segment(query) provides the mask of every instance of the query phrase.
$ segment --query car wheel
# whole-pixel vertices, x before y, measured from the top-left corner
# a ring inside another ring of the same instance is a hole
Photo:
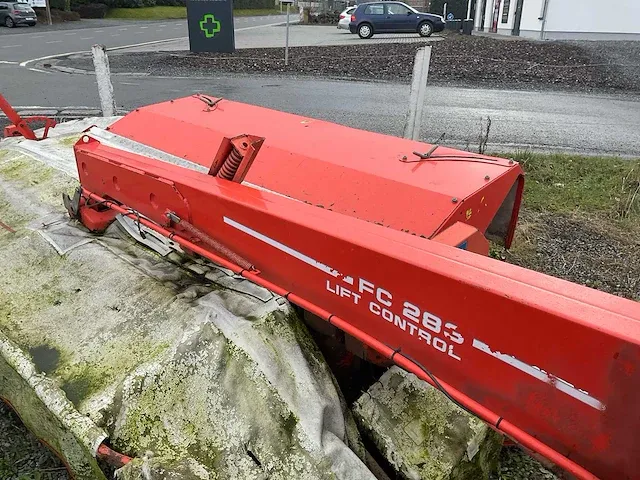
[[[374,32],[372,27],[370,24],[362,23],[358,28],[358,33],[359,37],[363,39],[367,39],[372,37]]]
[[[11,28],[15,27],[15,23],[11,17],[6,17],[5,22],[5,26],[9,28]]]
[[[418,32],[421,37],[429,37],[433,32],[433,26],[431,22],[426,21],[422,23],[421,23],[418,28]]]

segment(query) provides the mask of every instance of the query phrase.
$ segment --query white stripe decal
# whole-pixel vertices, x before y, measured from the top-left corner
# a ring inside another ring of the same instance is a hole
[[[606,406],[598,400],[590,395],[585,391],[577,388],[573,385],[560,378],[548,373],[537,367],[528,364],[520,360],[513,356],[496,351],[492,351],[488,345],[476,339],[473,339],[473,347],[499,360],[508,364],[521,371],[530,375],[539,380],[549,384],[572,397],[598,410],[605,410]]]
[[[259,240],[312,266],[334,277],[340,276],[340,273],[336,270],[298,251],[246,226],[227,217],[223,217],[224,223],[229,225]]]

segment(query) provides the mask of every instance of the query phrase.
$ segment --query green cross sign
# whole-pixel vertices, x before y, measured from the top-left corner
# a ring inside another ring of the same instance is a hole
[[[213,38],[216,33],[220,31],[220,21],[216,20],[214,14],[205,14],[199,23],[201,31],[203,32],[206,38]]]

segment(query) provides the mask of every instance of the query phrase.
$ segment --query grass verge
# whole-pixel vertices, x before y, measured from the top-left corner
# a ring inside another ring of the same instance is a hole
[[[523,203],[513,248],[509,251],[493,246],[491,256],[531,269],[632,299],[640,300],[640,257],[636,254],[640,249],[640,160],[628,160],[612,157],[588,157],[554,154],[536,154],[529,152],[518,152],[512,157],[520,162],[526,174]]]
[[[106,18],[119,19],[154,20],[175,19],[181,19],[186,18],[186,7],[180,6],[155,6],[151,7],[131,8],[113,8],[108,11]],[[279,14],[281,12],[275,9],[243,9],[234,11],[234,16],[251,16]]]

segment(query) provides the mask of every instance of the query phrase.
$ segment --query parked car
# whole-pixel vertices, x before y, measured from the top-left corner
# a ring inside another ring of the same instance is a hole
[[[352,6],[345,9],[339,16],[339,21],[337,27],[338,29],[342,29],[349,30],[349,24],[351,20],[351,16],[357,7],[356,6]]]
[[[443,17],[438,15],[419,12],[413,8],[401,2],[393,2],[386,1],[360,4],[351,16],[349,27],[351,33],[357,33],[363,39],[371,38],[376,33],[406,33],[415,32],[424,37],[429,37],[432,33],[442,31],[445,27],[445,21]]]
[[[0,24],[10,28],[24,24],[31,26],[36,26],[37,21],[35,12],[28,3],[10,2],[0,2]]]

